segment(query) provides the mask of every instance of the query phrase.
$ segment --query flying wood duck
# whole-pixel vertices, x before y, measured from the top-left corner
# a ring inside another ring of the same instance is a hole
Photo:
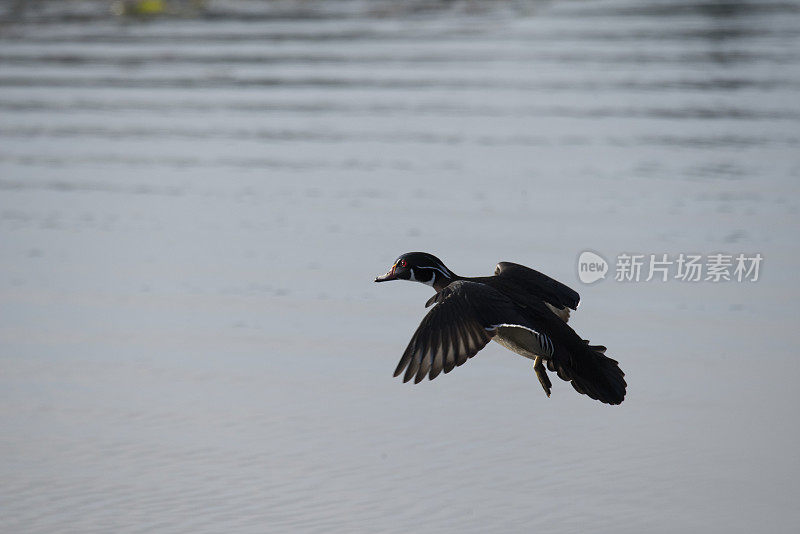
[[[621,404],[626,392],[626,381],[617,361],[605,356],[606,347],[592,345],[577,335],[567,323],[571,309],[576,311],[580,298],[578,293],[565,285],[535,270],[511,262],[502,262],[497,265],[493,277],[461,277],[452,272],[435,256],[420,251],[401,255],[386,274],[376,278],[375,283],[400,279],[420,282],[432,286],[437,293],[427,301],[426,307],[437,304],[424,318],[414,334],[393,375],[403,374],[403,382],[413,379],[417,384],[427,375],[431,380],[465,363],[492,340],[517,353],[534,361],[534,370],[546,394],[550,396],[552,386],[543,362],[562,379],[570,382],[576,391],[607,404]]]

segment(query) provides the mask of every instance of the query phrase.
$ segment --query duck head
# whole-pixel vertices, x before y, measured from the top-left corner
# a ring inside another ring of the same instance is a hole
[[[420,282],[433,287],[438,291],[445,287],[458,277],[444,265],[442,261],[430,254],[422,252],[410,252],[402,255],[394,262],[390,270],[385,274],[375,278],[375,282],[382,282],[394,280],[406,280]]]

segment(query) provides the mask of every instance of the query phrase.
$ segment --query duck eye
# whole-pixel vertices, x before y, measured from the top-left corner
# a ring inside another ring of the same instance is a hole
[[[400,261],[400,266],[404,268],[408,265],[406,260],[404,259]]]

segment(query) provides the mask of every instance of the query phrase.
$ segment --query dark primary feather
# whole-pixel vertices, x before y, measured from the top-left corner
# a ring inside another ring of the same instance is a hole
[[[496,290],[486,285],[468,281],[455,281],[433,297],[427,304],[438,303],[427,314],[414,334],[393,375],[397,376],[405,371],[403,381],[410,381],[413,377],[418,384],[427,374],[431,380],[443,371],[447,373],[457,366],[461,365],[489,343],[494,333],[486,329],[496,324],[522,321],[512,302]]]
[[[574,290],[542,273],[530,268],[511,262],[499,262],[495,270],[495,276],[508,278],[513,280],[546,302],[558,308],[566,307],[576,310],[580,300],[579,294]]]

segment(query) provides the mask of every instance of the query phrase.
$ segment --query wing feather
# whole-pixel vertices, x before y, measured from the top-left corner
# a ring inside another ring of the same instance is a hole
[[[457,366],[455,354],[446,354],[442,353],[443,361],[443,372],[446,374],[453,370]],[[432,379],[436,377],[433,375]]]
[[[564,284],[536,270],[511,262],[501,262],[496,265],[494,275],[512,279],[539,298],[558,309],[569,308],[576,310],[580,302],[580,297],[578,293]],[[567,320],[570,315],[566,314]]]
[[[417,383],[427,375],[431,380],[443,372],[447,373],[466,362],[488,344],[494,334],[486,329],[497,323],[522,321],[512,302],[496,290],[484,284],[464,280],[454,282],[429,300],[429,304],[436,304],[423,319],[402,356],[395,371],[395,376],[402,374],[404,383],[413,379]]]
[[[419,350],[417,346],[417,340],[412,340],[414,347],[410,350],[412,350],[410,359],[403,378],[403,382],[407,382],[413,378],[419,368],[420,357],[419,359]]]
[[[431,349],[428,349],[426,353],[422,355],[418,369],[414,378],[414,383],[419,383],[427,374],[431,368],[432,360]]]
[[[410,343],[404,352],[393,374],[394,378],[398,376],[405,370],[409,363],[413,353],[411,344]]]

